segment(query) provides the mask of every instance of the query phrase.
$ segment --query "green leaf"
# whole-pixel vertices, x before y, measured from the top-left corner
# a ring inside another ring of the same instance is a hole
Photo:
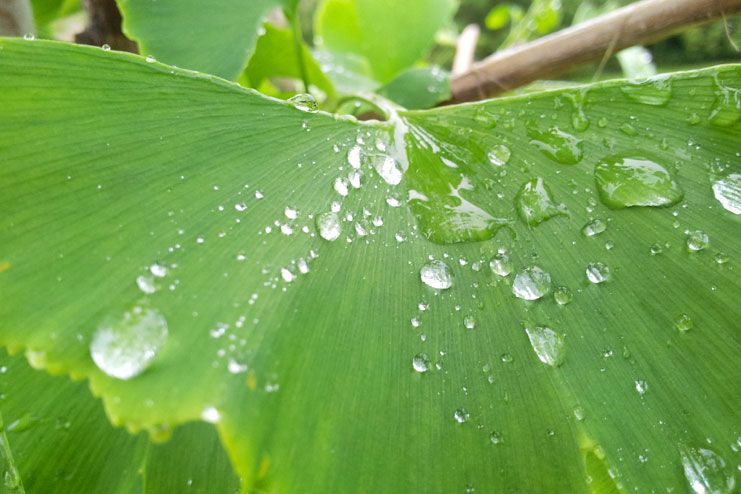
[[[426,50],[432,47],[435,33],[451,19],[456,7],[455,0],[408,0],[402,3],[391,0],[323,0],[316,13],[315,40],[318,47],[324,50],[343,54],[350,53],[364,57],[370,65],[374,78],[380,82],[388,82],[423,56]]]
[[[300,80],[301,75],[295,49],[293,32],[289,29],[278,28],[266,23],[264,34],[258,38],[256,49],[244,73],[253,87],[258,88],[263,81],[272,77],[282,77]],[[334,88],[331,81],[323,73],[318,63],[313,57],[307,46],[302,42],[301,47],[310,82],[319,89],[330,95],[334,94]]]
[[[286,4],[286,0],[250,0],[248,7],[243,0],[222,0],[206,3],[193,0],[117,0],[124,19],[123,29],[128,38],[138,42],[140,54],[154,57],[162,62],[215,75],[234,80],[240,75],[254,49],[258,31],[266,14],[272,9]]]
[[[637,84],[617,81],[427,111],[402,112],[390,123],[363,124],[321,113],[308,113],[215,78],[145,62],[131,55],[51,42],[0,41],[0,210],[0,345],[26,353],[34,365],[88,379],[113,422],[157,432],[197,419],[213,422],[247,491],[310,492],[507,491],[604,492],[654,488],[724,490],[735,480],[739,366],[737,254],[739,250],[738,166],[741,66],[717,67]],[[669,175],[683,198],[649,187],[652,179]],[[602,193],[628,207],[613,209],[599,202]],[[665,205],[646,207],[647,196]]]
[[[516,23],[521,19],[524,13],[521,7],[515,4],[499,4],[492,9],[487,15],[485,19],[485,25],[488,29],[493,30],[501,29],[509,23]]]
[[[80,0],[32,0],[31,3],[37,30],[41,36],[47,35],[49,24],[58,18],[63,17],[81,9]]]
[[[0,357],[0,408],[4,422],[4,434],[0,440],[6,448],[0,448],[1,472],[11,472],[6,453],[11,452],[13,470],[20,480],[17,492],[69,493],[126,492],[170,493],[186,490],[190,492],[235,492],[239,490],[239,480],[233,473],[229,462],[212,427],[202,423],[188,424],[177,430],[171,440],[163,444],[150,444],[142,434],[134,436],[121,429],[112,428],[100,405],[83,383],[74,383],[63,377],[52,377],[30,368],[23,357],[9,357],[3,351]],[[7,476],[5,487],[10,487]]]
[[[378,89],[377,93],[408,109],[425,109],[434,107],[439,103],[450,99],[450,74],[438,67],[416,68],[406,70],[392,81]]]

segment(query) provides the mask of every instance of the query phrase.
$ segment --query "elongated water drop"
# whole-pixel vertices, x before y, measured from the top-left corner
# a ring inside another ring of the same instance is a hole
[[[666,76],[661,76],[644,81],[628,83],[621,86],[621,91],[630,99],[642,104],[654,106],[665,106],[671,98],[672,92],[671,82]]]
[[[697,494],[721,494],[734,492],[736,483],[734,475],[726,471],[726,463],[724,459],[712,450],[705,448],[684,448],[680,454],[685,477],[689,483],[689,487]]]
[[[542,131],[535,128],[528,129],[528,135],[531,139],[530,142],[548,157],[556,162],[569,165],[578,163],[582,158],[583,154],[582,147],[582,140],[555,127],[553,127],[545,131]]]
[[[167,323],[163,315],[154,309],[142,306],[137,306],[132,310],[125,313],[121,319],[104,323],[99,327],[94,335],[90,345],[90,353],[93,360],[100,370],[112,377],[123,380],[132,378],[140,374],[149,367],[164,345],[167,339],[168,331]]]
[[[595,180],[602,202],[611,209],[618,209],[637,206],[668,206],[678,203],[683,197],[683,191],[666,168],[652,160],[639,156],[610,156],[601,160],[595,167]]]
[[[443,261],[437,260],[433,260],[423,266],[420,271],[420,275],[421,281],[431,288],[438,289],[447,289],[451,287],[453,283],[453,276],[448,266]]]
[[[594,262],[587,265],[586,271],[586,275],[589,281],[595,284],[599,284],[609,280],[611,274],[610,269],[607,265],[601,262]]]
[[[565,343],[564,336],[545,326],[537,326],[533,328],[526,328],[526,332],[529,339],[530,343],[538,358],[543,363],[555,367],[560,366],[564,358],[564,351]]]
[[[566,208],[563,204],[559,204],[554,201],[551,193],[541,177],[537,177],[525,183],[520,189],[515,198],[515,204],[521,219],[527,224],[531,226],[536,226],[545,221],[555,216],[568,214]]]
[[[403,173],[397,161],[391,156],[380,155],[373,158],[374,168],[384,181],[390,185],[398,185],[401,181]]]
[[[513,294],[517,297],[526,300],[535,300],[539,299],[551,291],[551,279],[550,274],[546,272],[537,266],[532,266],[524,269],[518,272],[513,282],[512,289]]]
[[[333,241],[340,237],[341,232],[341,228],[339,216],[333,212],[326,212],[328,213],[323,213],[317,217],[316,223],[321,237],[328,241]]]
[[[296,108],[302,111],[307,112],[313,113],[318,111],[318,105],[315,99],[312,95],[308,94],[298,94],[288,99],[288,103],[292,104]]]
[[[728,211],[737,215],[741,214],[741,174],[733,173],[726,177],[715,181],[712,186],[715,199]]]
[[[582,234],[589,237],[597,235],[606,231],[607,227],[607,223],[600,219],[594,219],[585,224],[581,231],[582,231]]]

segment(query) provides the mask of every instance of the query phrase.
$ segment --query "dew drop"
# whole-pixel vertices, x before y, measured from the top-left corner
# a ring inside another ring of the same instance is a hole
[[[300,110],[306,112],[314,113],[318,111],[318,106],[316,101],[314,97],[309,94],[298,94],[288,99],[288,103]]]
[[[634,383],[635,388],[638,393],[640,397],[644,396],[648,389],[648,386],[645,380],[636,380]]]
[[[550,274],[546,272],[537,266],[532,266],[524,269],[518,272],[513,282],[512,289],[513,294],[520,299],[529,300],[535,300],[539,299],[550,292],[551,286],[551,279]]]
[[[317,217],[316,223],[321,237],[328,241],[333,241],[340,237],[341,232],[341,228],[339,216],[333,212],[326,213],[323,213]]]
[[[599,284],[605,282],[609,280],[611,275],[610,268],[605,264],[601,262],[594,262],[588,264],[586,269],[586,273],[587,279],[591,282],[595,284]]]
[[[501,277],[505,277],[509,275],[513,269],[512,264],[507,254],[503,252],[498,253],[490,260],[489,265],[492,271],[497,275]]]
[[[167,339],[168,331],[167,323],[163,315],[154,309],[141,306],[137,306],[132,310],[125,313],[121,319],[104,323],[96,330],[90,345],[90,353],[93,360],[100,370],[112,377],[123,380],[132,378],[140,374],[149,367],[164,345]]]
[[[726,177],[715,181],[712,186],[715,199],[728,211],[737,215],[741,214],[741,174],[733,173]]]
[[[581,160],[583,155],[582,146],[582,141],[578,138],[561,130],[556,127],[552,127],[546,131],[542,131],[532,128],[528,130],[528,136],[531,138],[530,143],[537,147],[544,154],[551,159],[561,164],[576,164]]]
[[[653,256],[661,254],[663,251],[663,249],[661,245],[657,243],[653,243],[649,248],[649,253]]]
[[[688,251],[693,252],[697,252],[703,250],[708,247],[710,242],[709,237],[706,233],[700,230],[696,230],[688,233],[686,241],[686,246]]]
[[[451,287],[453,283],[453,276],[448,266],[443,261],[437,260],[433,260],[423,266],[420,271],[420,277],[422,282],[428,286],[435,289],[447,289]]]
[[[349,150],[347,156],[347,160],[351,167],[358,170],[361,166],[361,149],[359,146],[355,146]]]
[[[285,268],[281,268],[280,272],[281,276],[281,277],[285,282],[289,283],[295,280],[296,276],[296,275],[289,270]]]
[[[550,191],[540,176],[525,183],[518,192],[515,198],[515,204],[521,219],[527,224],[531,226],[536,226],[545,221],[555,216],[567,214],[566,207],[562,204],[557,204],[553,199]]]
[[[152,63],[156,62],[156,60],[154,56],[150,55],[147,55],[145,59],[147,63]]]
[[[669,79],[661,76],[660,77],[638,82],[634,82],[622,85],[621,90],[628,98],[639,103],[652,106],[665,106],[670,100],[672,93],[671,83]]]
[[[511,156],[511,151],[505,144],[499,144],[492,147],[492,149],[488,152],[487,156],[489,161],[492,165],[497,167],[501,167],[507,164]]]
[[[681,452],[681,459],[685,477],[687,480],[692,491],[698,494],[714,494],[729,493],[735,491],[735,477],[726,471],[726,464],[725,460],[712,450],[703,448],[684,448]]]
[[[554,291],[554,300],[560,305],[566,305],[570,303],[573,297],[571,290],[567,287],[563,286],[558,286]]]
[[[158,278],[162,278],[166,276],[167,272],[167,268],[163,265],[158,263],[153,263],[150,267],[149,269],[151,274],[156,277]]]
[[[675,328],[681,332],[686,332],[693,328],[694,326],[693,320],[691,319],[689,315],[683,313],[678,316],[674,321]]]
[[[581,231],[584,236],[591,237],[597,235],[606,231],[607,227],[607,223],[600,219],[594,219],[585,224]]]
[[[554,367],[560,366],[563,362],[565,350],[565,345],[564,336],[545,326],[537,326],[534,328],[526,328],[526,332],[532,347],[540,361],[545,364]]]
[[[741,117],[741,90],[723,85],[720,81],[716,79],[715,103],[709,117],[710,123],[715,126],[728,127],[736,123]]]
[[[296,209],[290,207],[286,207],[284,210],[284,216],[290,220],[294,220],[298,217],[298,213]]]
[[[209,423],[217,423],[221,420],[221,415],[219,411],[214,407],[206,407],[201,414],[202,420]]]
[[[669,206],[678,203],[683,197],[684,193],[667,169],[655,162],[644,157],[621,157],[611,156],[601,160],[595,167],[595,178],[602,202],[611,209],[618,209],[637,206]]]
[[[424,373],[430,371],[430,360],[426,353],[419,353],[413,357],[412,361],[412,365],[414,370],[419,373]]]
[[[339,195],[344,197],[348,195],[349,192],[348,183],[346,179],[342,177],[335,178],[334,185],[333,184],[334,189]]]
[[[454,419],[456,423],[462,424],[466,422],[470,417],[469,413],[464,408],[460,408],[454,411]]]
[[[471,330],[475,328],[476,324],[475,318],[474,317],[469,315],[464,318],[464,327],[467,329]]]
[[[497,432],[498,431],[493,431],[492,433],[491,431],[489,438],[491,442],[491,443],[496,445],[502,443],[503,439],[501,433]]]
[[[374,167],[377,172],[388,185],[398,185],[401,181],[403,173],[397,161],[392,157],[383,155],[374,157]]]
[[[155,285],[154,280],[151,276],[145,275],[141,275],[136,278],[136,283],[138,287],[143,293],[147,294],[151,294],[155,293],[156,289]]]

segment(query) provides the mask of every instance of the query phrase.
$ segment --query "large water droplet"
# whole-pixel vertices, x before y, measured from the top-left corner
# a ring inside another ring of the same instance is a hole
[[[594,262],[587,265],[586,271],[586,275],[589,281],[595,284],[603,283],[609,280],[611,274],[610,269],[607,265],[601,262]]]
[[[551,193],[541,177],[537,177],[525,183],[518,192],[515,198],[515,204],[522,220],[527,224],[531,226],[535,226],[555,216],[567,214],[566,208],[563,204],[559,204],[554,201]]]
[[[491,259],[489,265],[492,271],[499,276],[504,277],[508,276],[512,270],[512,264],[507,254],[503,252],[499,252]]]
[[[610,208],[615,209],[637,206],[667,206],[675,204],[683,198],[684,193],[667,169],[648,158],[637,156],[624,157],[610,156],[601,160],[595,167],[595,178],[602,202]]]
[[[540,361],[548,365],[555,367],[559,366],[563,362],[565,341],[564,336],[545,326],[538,326],[534,328],[526,328],[526,332],[532,347]]]
[[[670,100],[672,93],[671,81],[667,78],[663,76],[639,82],[634,82],[622,85],[621,90],[628,98],[642,104],[654,106],[665,106]]]
[[[292,104],[296,108],[302,111],[313,113],[318,111],[318,105],[315,99],[312,95],[308,94],[298,94],[288,99],[288,103]]]
[[[341,227],[339,216],[333,212],[326,212],[328,213],[323,213],[317,217],[316,223],[321,237],[326,240],[333,241],[340,237]]]
[[[561,164],[577,164],[583,157],[582,140],[555,127],[553,127],[545,131],[541,131],[535,128],[530,128],[527,135],[531,138],[530,143],[535,146],[551,159]]]
[[[421,353],[414,356],[412,360],[412,365],[414,370],[419,373],[424,373],[430,370],[430,359],[425,353]]]
[[[93,360],[100,370],[112,377],[124,380],[132,378],[140,374],[149,367],[164,345],[167,339],[168,331],[167,323],[163,315],[154,309],[143,306],[137,306],[132,310],[125,313],[121,319],[104,323],[99,327],[94,335],[90,345],[90,353]]]
[[[687,250],[691,252],[697,252],[703,250],[708,247],[710,242],[709,237],[706,233],[700,230],[696,230],[688,233],[686,241]]]
[[[684,448],[681,452],[681,459],[685,477],[687,480],[692,491],[698,494],[720,494],[734,492],[736,483],[734,475],[730,474],[726,471],[726,464],[725,460],[712,450],[704,448]]]
[[[715,181],[712,186],[715,198],[726,210],[737,215],[741,214],[741,174],[733,173],[726,177]]]
[[[448,266],[443,261],[437,260],[433,260],[423,266],[420,271],[420,275],[421,281],[431,288],[438,289],[447,289],[451,287],[453,283],[453,276]]]
[[[513,294],[517,297],[526,300],[537,300],[550,292],[551,286],[551,279],[550,274],[546,272],[537,266],[533,266],[524,269],[518,272],[513,282],[512,289]]]
[[[393,157],[384,155],[373,156],[373,165],[378,174],[382,177],[384,181],[390,185],[398,185],[401,181],[403,173],[397,161]]]

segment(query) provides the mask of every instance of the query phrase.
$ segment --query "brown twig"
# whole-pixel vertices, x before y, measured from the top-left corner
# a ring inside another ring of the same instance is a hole
[[[114,0],[85,0],[85,7],[89,15],[89,23],[86,28],[75,36],[75,41],[78,43],[98,46],[107,45],[116,50],[137,53],[137,48],[136,44],[125,36],[122,31],[122,18],[120,13]]]
[[[456,49],[452,69],[452,74],[456,75],[464,73],[470,70],[474,61],[476,47],[480,33],[480,29],[478,25],[474,24],[468,24],[463,30],[456,40]]]
[[[35,27],[31,7],[28,0],[0,0],[0,35],[5,36],[21,36],[35,33]]]
[[[489,97],[524,85],[535,80],[561,73],[580,63],[600,60],[607,50],[616,51],[635,45],[651,43],[667,37],[679,30],[690,26],[715,20],[741,11],[741,0],[643,0],[617,10],[526,44],[501,51],[474,65],[466,72],[452,78],[452,98],[448,103],[458,103],[482,99],[482,95]]]

